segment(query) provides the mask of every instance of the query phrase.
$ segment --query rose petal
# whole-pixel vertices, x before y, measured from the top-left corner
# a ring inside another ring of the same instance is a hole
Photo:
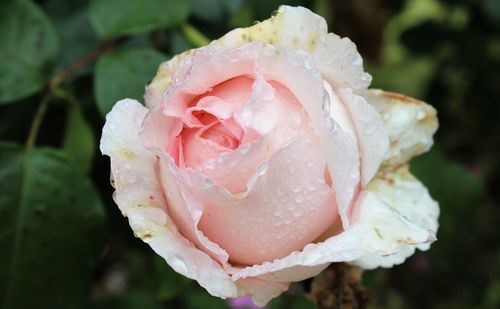
[[[385,156],[383,165],[394,166],[407,162],[414,157],[429,150],[433,144],[433,135],[436,131],[438,127],[438,123],[436,115],[436,110],[431,106],[423,102],[400,94],[371,89],[365,95],[366,101],[379,112],[384,122],[384,126],[388,132],[390,145],[389,150]]]
[[[320,73],[315,67],[310,57],[307,53],[299,51],[280,50],[278,59],[268,54],[260,54],[261,73],[269,79],[274,79],[287,87],[301,103],[308,115],[320,140],[324,147],[327,154],[327,162],[328,168],[336,194],[337,203],[344,228],[349,226],[349,210],[359,179],[360,168],[359,155],[357,145],[349,133],[343,130],[330,115],[330,97],[327,91],[323,86],[323,80]]]
[[[247,28],[239,28],[232,31],[217,40],[213,41],[210,45],[221,45],[227,48],[234,48],[242,46],[250,42],[259,41],[290,49],[294,49],[306,51],[311,55],[316,66],[320,69],[321,73],[334,88],[345,87],[353,89],[355,93],[363,93],[371,82],[371,76],[363,70],[363,61],[354,43],[347,38],[340,38],[337,34],[327,33],[327,25],[324,19],[305,8],[299,7],[281,6],[275,16]],[[174,79],[173,75],[176,70],[188,70],[183,61],[195,52],[195,50],[189,50],[162,64],[151,84],[146,89],[146,105],[151,108],[160,103],[164,92],[172,83]]]
[[[190,127],[201,126],[193,114],[200,111],[204,111],[213,115],[222,121],[231,118],[236,113],[240,111],[244,104],[249,101],[252,93],[252,87],[253,79],[244,76],[240,76],[223,82],[223,83],[217,85],[210,90],[199,99],[194,106],[187,108],[185,112],[186,116],[183,121]]]
[[[167,192],[168,207],[168,211],[181,233],[200,248],[201,248],[226,267],[228,256],[226,252],[217,245],[204,236],[197,226],[201,216],[203,208],[201,204],[193,202],[188,204],[188,208],[184,203],[184,198],[179,191],[178,184],[174,175],[172,175],[172,170],[176,171],[176,167],[170,167],[170,165],[175,165],[172,157],[166,151],[166,147],[170,144],[169,139],[179,133],[182,126],[182,122],[178,118],[164,115],[162,106],[158,106],[150,112],[144,118],[142,129],[139,133],[134,133],[139,135],[141,146],[145,147],[162,160],[160,160],[160,169],[162,192]],[[154,174],[158,175],[158,170],[154,170]],[[186,198],[190,197],[189,193]]]
[[[392,171],[381,171],[370,183],[367,187],[367,190],[373,193],[383,202],[412,222],[436,234],[438,227],[439,208],[437,203],[432,199],[427,190],[409,171],[407,165],[403,165]],[[379,266],[390,267],[396,264],[401,264],[408,256],[412,255],[416,247],[421,250],[427,250],[429,247],[429,243],[416,245],[418,246],[402,244],[397,254],[385,257],[383,256],[369,256],[355,262],[365,268],[374,268]]]
[[[288,290],[290,283],[271,282],[254,278],[246,278],[244,279],[240,279],[236,282],[240,295],[251,295],[254,303],[259,306],[263,306],[271,300],[287,290]]]
[[[280,47],[305,51],[310,55],[323,76],[334,88],[341,87],[346,87],[362,92],[367,88],[371,81],[371,76],[363,71],[363,61],[354,44],[347,38],[342,38],[332,33],[328,33],[326,21],[320,16],[303,7],[280,6],[275,16],[247,28],[241,28],[233,30],[211,44],[222,45],[231,48],[241,46],[249,42],[260,41]]]
[[[344,88],[338,90],[339,95],[342,102],[346,107],[350,114],[350,118],[354,125],[360,152],[361,164],[361,185],[364,187],[372,178],[378,170],[382,161],[388,150],[389,146],[389,141],[388,134],[383,121],[380,115],[373,107],[369,105],[363,97],[353,93],[351,89]]]
[[[165,259],[173,269],[185,276],[196,280],[213,295],[225,298],[237,296],[237,288],[224,269],[208,255],[195,247],[181,235],[167,213],[163,192],[156,173],[157,161],[155,154],[144,147],[139,140],[138,135],[142,122],[148,110],[135,100],[126,99],[116,103],[111,112],[107,115],[100,146],[102,153],[111,157],[111,170],[115,188],[115,201],[124,215],[129,217],[129,222],[136,235],[146,242],[161,256]]]
[[[211,87],[229,79],[239,76],[262,76],[265,81],[274,81],[286,86],[302,105],[327,153],[327,162],[328,168],[336,194],[337,203],[344,227],[349,225],[350,206],[357,186],[359,182],[360,165],[357,145],[349,133],[343,130],[330,115],[329,95],[323,86],[323,80],[321,74],[315,67],[311,58],[306,52],[283,49],[278,49],[270,45],[265,45],[260,42],[255,42],[230,51],[220,47],[211,46],[197,50],[192,56],[181,60],[182,67],[187,69],[176,72],[174,78],[175,82],[164,96],[162,100],[164,104],[164,112],[168,115],[175,117],[183,117],[185,109],[190,98],[205,92]],[[259,127],[264,132],[268,127]]]
[[[294,250],[300,250],[306,244],[314,240],[338,218],[333,192],[325,183],[324,174],[325,156],[321,147],[306,136],[299,138],[273,155],[270,160],[259,167],[256,175],[251,181],[248,192],[234,196],[200,173],[189,169],[179,170],[175,176],[184,183],[186,204],[199,202],[191,200],[196,198],[204,206],[199,228],[211,239],[227,251],[231,261],[241,264],[254,264],[284,256]]]
[[[400,245],[417,245],[429,243],[435,240],[434,233],[413,223],[380,200],[371,192],[363,191],[358,198],[354,216],[355,221],[347,230],[320,243],[307,245],[301,252],[294,252],[286,257],[270,263],[265,263],[241,269],[232,275],[233,280],[250,277],[256,277],[264,280],[284,282],[299,281],[317,274],[331,262],[348,262],[358,260],[367,257],[392,255],[396,254],[401,250]],[[360,263],[361,267],[366,265]]]
[[[176,225],[183,235],[224,266],[228,268],[228,253],[217,244],[208,239],[198,227],[199,222],[203,213],[203,206],[196,197],[193,196],[188,187],[182,182],[181,177],[178,173],[178,169],[170,157],[163,153],[160,153],[160,167],[161,183],[163,191],[167,193],[166,199],[168,204],[167,207],[169,213]]]

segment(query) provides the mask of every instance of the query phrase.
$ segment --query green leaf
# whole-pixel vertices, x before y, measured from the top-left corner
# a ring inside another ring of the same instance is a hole
[[[8,0],[0,2],[0,102],[4,103],[22,98],[41,90],[48,79],[47,66],[56,57],[58,50],[58,43],[57,36],[50,22],[41,9],[30,1],[26,0]]]
[[[64,52],[58,57],[55,71],[58,73],[81,57],[98,48],[99,44],[99,40],[90,23],[88,4],[88,0],[67,0],[63,1],[57,0],[49,0],[44,2],[44,6],[47,13],[54,25],[59,36],[61,45],[64,47]],[[88,72],[90,65],[86,65],[79,69],[70,76],[73,77],[79,73]]]
[[[131,0],[127,1],[117,0],[92,0],[90,4],[90,13],[92,25],[100,36],[104,38],[112,38],[130,34],[136,34],[149,31],[160,28],[168,28],[177,25],[187,18],[190,8],[188,1],[170,0]]]
[[[500,2],[497,0],[480,0],[479,3],[484,12],[484,13],[492,22],[493,23],[497,25],[500,25]]]
[[[150,48],[131,48],[121,50],[104,55],[100,57],[96,66],[94,83],[95,91],[98,107],[102,115],[107,114],[115,103],[119,100],[126,98],[131,98],[143,101],[144,90],[147,83],[151,81],[160,63],[166,60],[166,56]]]
[[[202,0],[189,0],[192,4],[192,9],[195,16],[208,21],[213,22],[219,22],[223,21],[240,8],[243,3],[243,0],[214,0],[210,1]]]
[[[84,117],[78,105],[72,103],[69,108],[66,128],[63,141],[63,148],[69,156],[79,163],[83,171],[88,172],[90,171],[93,161],[96,145],[94,134],[91,128]]]
[[[427,186],[433,198],[440,202],[442,209],[443,206],[458,209],[472,210],[472,206],[485,192],[484,186],[480,178],[466,169],[462,166],[450,160],[446,160],[436,147],[431,152],[413,159],[410,164],[412,172]]]
[[[187,40],[185,36],[179,31],[173,31],[171,39],[171,46],[170,53],[175,54],[179,54],[183,52],[192,48],[195,48],[194,44],[193,44]]]
[[[61,151],[49,148],[37,149],[25,153],[21,147],[12,144],[0,143],[0,249],[0,307],[5,308],[87,308],[88,290],[92,267],[102,246],[101,240],[104,217],[103,209],[97,193],[89,179],[82,173],[78,163],[71,160]]]
[[[459,164],[446,159],[440,152],[438,148],[434,148],[431,152],[413,159],[410,165],[411,169],[415,176],[425,184],[433,198],[439,202],[440,209],[442,214],[439,220],[440,225],[437,236],[439,240],[429,251],[431,258],[437,262],[442,262],[447,257],[460,250],[459,247],[466,252],[473,241],[470,236],[470,230],[463,227],[473,225],[472,221],[485,194],[485,188],[481,179],[476,175],[472,173]],[[464,253],[452,260],[451,262],[459,264],[462,259],[467,259]]]

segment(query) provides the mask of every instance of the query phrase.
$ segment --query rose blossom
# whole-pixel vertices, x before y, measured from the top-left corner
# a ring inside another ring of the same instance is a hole
[[[363,71],[362,59],[351,41],[328,32],[324,19],[304,8],[282,6],[275,16],[252,27],[234,30],[205,47],[185,52],[162,64],[155,78],[146,89],[146,107],[131,99],[120,100],[107,116],[101,141],[101,151],[111,157],[111,172],[116,190],[115,200],[137,236],[150,245],[176,271],[195,280],[212,295],[229,298],[250,294],[257,304],[264,304],[287,289],[290,283],[317,275],[332,262],[349,262],[365,268],[386,267],[401,263],[417,249],[426,250],[435,238],[439,208],[426,189],[408,170],[408,159],[430,149],[437,122],[435,110],[423,102],[397,94],[367,89],[372,77]]]

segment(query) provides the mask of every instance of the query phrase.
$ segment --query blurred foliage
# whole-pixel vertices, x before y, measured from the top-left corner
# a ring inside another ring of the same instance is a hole
[[[201,34],[214,39],[235,27],[251,25],[255,20],[267,19],[282,3],[307,6],[327,18],[330,30],[353,40],[364,57],[367,70],[375,77],[372,86],[407,94],[427,101],[437,108],[441,124],[433,151],[412,161],[412,170],[429,188],[432,195],[441,205],[439,240],[428,252],[419,252],[399,267],[365,272],[364,283],[373,290],[374,308],[496,308],[500,307],[500,146],[500,65],[500,0],[294,0],[288,1],[266,0],[171,0],[1,0],[0,6],[0,149],[0,307],[12,308],[226,308],[226,302],[212,297],[194,282],[175,273],[143,243],[135,239],[113,202],[109,176],[109,159],[100,156],[97,145],[105,114],[116,100],[126,97],[141,99],[144,87],[150,81],[160,61],[201,43]],[[315,307],[302,295],[308,284],[307,280],[272,302],[269,308],[310,308]]]

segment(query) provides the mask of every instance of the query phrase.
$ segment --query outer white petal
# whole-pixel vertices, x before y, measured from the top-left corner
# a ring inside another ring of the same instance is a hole
[[[407,162],[413,157],[429,150],[433,144],[433,135],[436,131],[438,127],[438,123],[436,115],[436,110],[431,106],[423,102],[400,94],[378,90],[369,90],[365,95],[367,102],[375,108],[381,115],[389,135],[390,147],[384,159],[383,165],[390,166],[395,166]]]
[[[247,28],[235,29],[212,43],[234,48],[253,41],[260,41],[280,47],[305,51],[312,57],[315,64],[320,70],[322,75],[334,88],[345,87],[362,92],[367,88],[371,81],[371,76],[363,71],[363,61],[354,43],[347,38],[341,38],[337,35],[328,32],[326,21],[320,16],[303,7],[281,6],[273,17]]]
[[[329,33],[325,20],[320,16],[303,7],[281,6],[275,16],[249,27],[236,29],[228,33],[219,39],[212,42],[211,45],[220,45],[227,48],[236,48],[254,41],[259,41],[280,47],[299,50],[307,52],[312,58],[316,67],[321,71],[322,77],[326,80],[335,88],[351,88],[356,93],[363,93],[371,82],[371,76],[363,70],[363,61],[354,43],[347,38],[340,38],[337,34]],[[159,68],[157,74],[146,90],[146,105],[151,108],[159,104],[164,91],[172,84],[173,74],[178,68],[182,60],[196,50],[189,50],[164,63]]]
[[[236,281],[237,286],[241,296],[249,294],[251,295],[254,303],[259,306],[263,306],[272,299],[278,296],[282,293],[288,290],[290,283],[271,282],[254,278],[247,278]]]
[[[372,192],[362,191],[357,201],[354,214],[355,221],[350,227],[341,233],[331,237],[320,243],[307,245],[301,252],[295,252],[284,258],[276,260],[271,263],[266,263],[245,268],[235,272],[232,277],[236,280],[241,278],[254,277],[269,281],[282,282],[299,281],[317,274],[327,267],[329,262],[353,262],[364,267],[372,267],[367,263],[363,263],[368,257],[391,256],[399,253],[402,245],[419,245],[428,243],[436,239],[433,232],[410,221],[394,209],[375,196]]]
[[[432,199],[427,190],[409,171],[407,165],[398,167],[395,171],[379,172],[366,189],[376,195],[379,199],[413,223],[436,234],[438,227],[439,208],[437,202]],[[379,266],[390,267],[396,264],[400,264],[408,257],[414,253],[415,249],[426,250],[429,248],[429,242],[418,246],[401,244],[398,254],[385,257],[381,256],[369,256],[357,261],[357,264],[367,268],[374,268]]]
[[[225,298],[238,296],[237,287],[227,274],[224,269],[209,256],[195,247],[181,235],[167,213],[165,200],[157,174],[157,157],[140,143],[138,134],[147,109],[135,100],[125,99],[116,104],[111,112],[107,115],[100,146],[102,153],[111,157],[111,169],[115,187],[115,200],[123,214],[129,218],[129,222],[136,235],[146,242],[161,256],[165,259],[173,269],[187,277],[197,280],[207,291],[213,295]]]
[[[363,187],[368,183],[377,172],[384,157],[388,151],[389,145],[389,137],[383,121],[380,115],[373,107],[369,105],[363,97],[352,92],[350,88],[339,89],[338,92],[342,102],[346,107],[349,113],[355,128],[357,139],[359,146],[361,161],[361,183]]]

